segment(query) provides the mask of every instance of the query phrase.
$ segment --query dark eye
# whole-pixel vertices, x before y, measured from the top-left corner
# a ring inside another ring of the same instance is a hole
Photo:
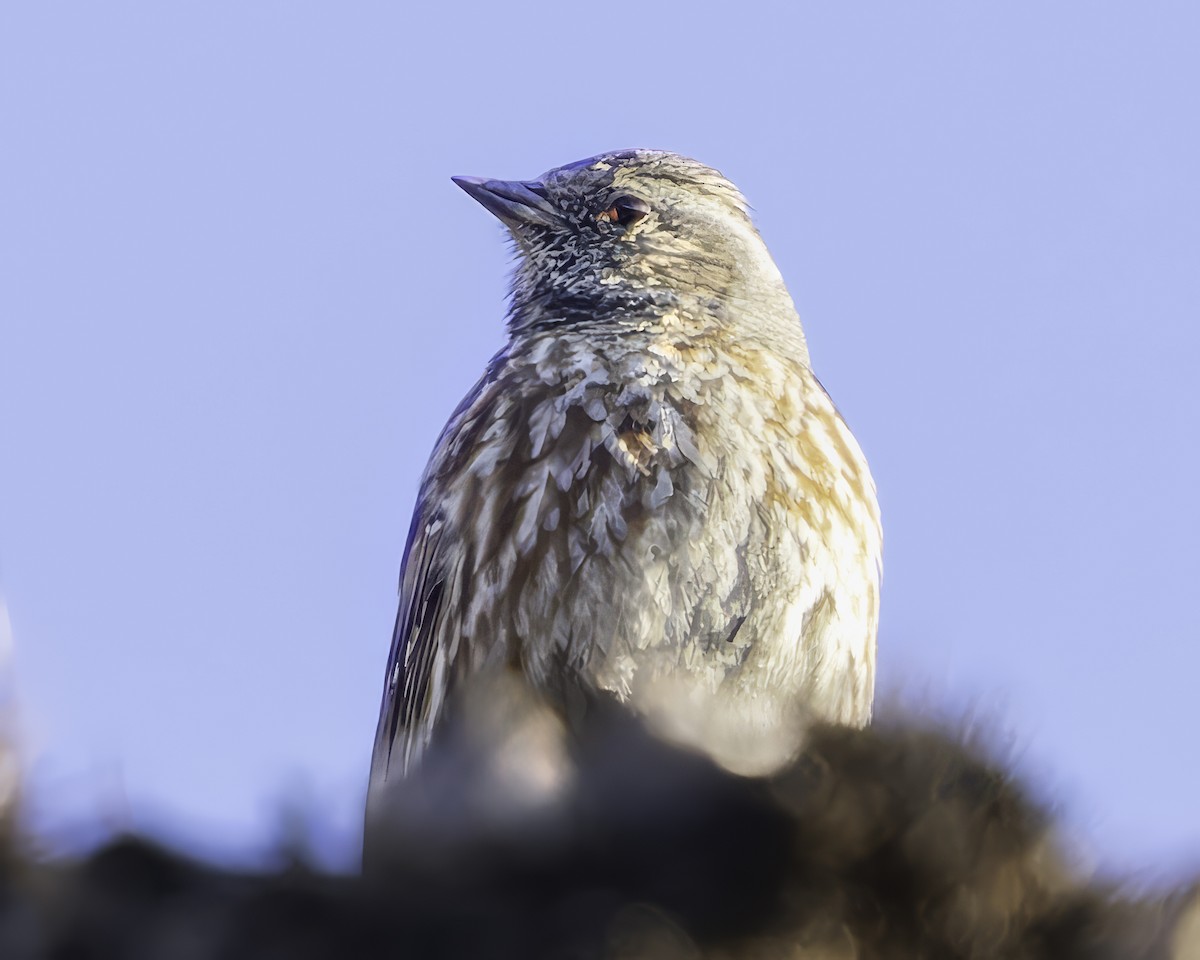
[[[628,195],[623,195],[614,199],[609,207],[596,216],[598,220],[605,220],[619,225],[623,227],[628,227],[645,218],[650,212],[650,205],[640,198]]]

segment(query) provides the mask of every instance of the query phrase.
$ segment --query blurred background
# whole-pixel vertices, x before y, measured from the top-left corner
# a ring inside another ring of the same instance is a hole
[[[419,474],[442,423],[501,343],[507,252],[498,223],[448,181],[451,173],[523,178],[610,147],[671,148],[723,169],[746,193],[805,322],[815,366],[870,456],[886,518],[885,592],[879,652],[881,696],[959,723],[976,723],[1059,812],[1085,854],[1103,869],[1159,879],[1200,863],[1200,623],[1197,619],[1200,296],[1200,7],[1185,2],[791,5],[672,3],[434,5],[113,1],[6,5],[0,15],[0,611],[8,611],[29,827],[50,850],[82,846],[113,830],[138,829],[225,863],[263,858],[286,832],[306,828],[326,864],[353,864],[403,543]]]

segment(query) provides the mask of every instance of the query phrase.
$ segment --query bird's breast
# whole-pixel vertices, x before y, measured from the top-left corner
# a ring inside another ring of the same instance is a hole
[[[805,364],[765,352],[658,342],[650,348],[605,352],[588,343],[558,340],[500,371],[451,428],[450,459],[430,470],[461,534],[463,576],[471,585],[461,631],[478,656],[510,659],[545,688],[570,675],[633,700],[660,697],[663,682],[697,691],[710,714],[709,697],[730,695],[758,726],[765,711],[781,724],[780,700],[811,686],[821,702],[842,700],[846,682],[855,690],[846,719],[858,719],[871,701],[859,673],[873,665],[878,523],[869,475],[857,446]]]

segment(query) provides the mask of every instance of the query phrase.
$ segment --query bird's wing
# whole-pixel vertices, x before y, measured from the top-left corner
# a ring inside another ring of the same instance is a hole
[[[462,469],[463,459],[477,444],[479,431],[488,427],[497,393],[496,380],[505,358],[503,351],[491,360],[486,372],[456,408],[439,438],[422,484],[404,552],[399,585],[399,604],[389,656],[371,766],[370,785],[372,791],[390,777],[402,776],[415,763],[427,745],[456,674],[460,671],[459,656],[464,556],[451,531],[453,519],[442,514],[447,505],[435,491],[440,481]]]
[[[371,786],[383,783],[390,776],[403,774],[427,743],[448,688],[455,651],[446,642],[447,580],[453,575],[442,549],[445,521],[418,508],[412,521],[404,556],[400,586],[400,601],[390,650],[371,768]]]

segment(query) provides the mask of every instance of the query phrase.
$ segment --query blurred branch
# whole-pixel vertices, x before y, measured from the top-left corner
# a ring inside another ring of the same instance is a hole
[[[241,874],[198,864],[140,839],[121,839],[80,862],[31,862],[10,845],[3,861],[0,955],[7,958],[91,957],[288,958],[482,957],[807,958],[1195,958],[1200,956],[1200,903],[1193,891],[1136,899],[1077,877],[1054,845],[1048,818],[1003,771],[952,736],[901,724],[862,731],[818,727],[800,759],[779,777],[747,780],[720,771],[694,755],[662,745],[618,712],[590,709],[573,748],[579,772],[565,808],[541,836],[474,837],[447,846],[445,831],[426,840],[415,830],[374,854],[366,876],[331,876],[294,865],[273,874]]]

